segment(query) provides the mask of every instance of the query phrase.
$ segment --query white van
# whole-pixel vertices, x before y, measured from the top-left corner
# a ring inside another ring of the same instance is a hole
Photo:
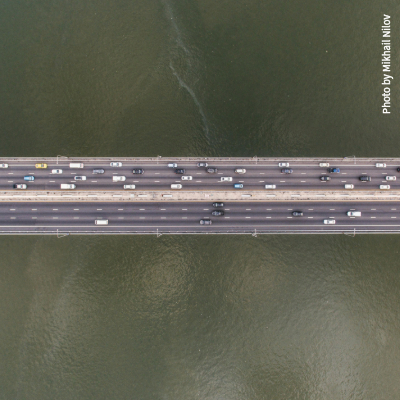
[[[61,184],[60,187],[60,189],[75,189],[76,187],[76,185],[74,184]]]
[[[272,184],[267,184],[269,185],[265,185],[265,189],[276,189],[276,185]]]
[[[171,189],[182,189],[182,185],[180,184],[171,184]]]
[[[380,185],[379,188],[381,190],[389,190],[390,189],[390,185]]]
[[[352,184],[345,184],[344,187],[346,189],[354,189],[354,185]]]
[[[347,214],[347,216],[354,217],[361,217],[361,212],[359,211],[348,211]]]
[[[70,168],[84,168],[84,164],[82,163],[71,163],[69,164]]]
[[[126,177],[124,176],[113,176],[112,179],[113,182],[125,181],[126,179]]]
[[[326,162],[323,162],[319,163],[319,166],[322,167],[329,167],[330,165],[330,164]]]
[[[124,185],[123,188],[126,189],[135,189],[135,185],[131,184],[126,184],[128,185]]]
[[[108,225],[108,220],[95,220],[95,224],[98,225]]]

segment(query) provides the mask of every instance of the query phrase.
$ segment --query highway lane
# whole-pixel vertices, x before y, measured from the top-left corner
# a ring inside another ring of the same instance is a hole
[[[230,163],[214,162],[208,166],[219,168],[216,174],[208,174],[204,168],[198,168],[195,162],[187,162],[179,163],[178,167],[185,169],[185,176],[192,176],[192,181],[181,181],[181,175],[175,174],[175,168],[167,168],[167,161],[158,164],[153,161],[140,163],[124,162],[122,167],[110,167],[110,163],[89,161],[84,162],[85,167],[81,169],[69,168],[69,162],[60,161],[59,164],[49,163],[48,169],[36,169],[33,163],[25,163],[9,162],[9,168],[0,168],[0,190],[11,190],[16,183],[26,183],[29,190],[59,190],[61,183],[75,183],[78,190],[123,190],[123,184],[134,184],[137,190],[170,190],[170,185],[174,183],[181,183],[184,190],[202,191],[213,190],[239,190],[233,188],[233,183],[242,183],[245,190],[264,190],[266,184],[276,185],[277,190],[319,190],[323,189],[336,190],[344,190],[344,184],[353,184],[356,190],[364,190],[379,189],[380,184],[389,184],[392,190],[400,189],[400,179],[389,183],[385,179],[386,175],[395,176],[400,176],[396,169],[399,165],[386,161],[387,168],[377,168],[374,162],[357,165],[348,161],[334,164],[330,167],[340,167],[341,173],[328,173],[327,168],[319,166],[318,162],[298,162],[289,164],[293,170],[293,174],[282,174],[276,162],[272,162],[260,164],[250,163]],[[126,176],[126,182],[112,182],[112,176]],[[144,168],[144,174],[135,176],[132,172],[133,168]],[[359,177],[365,175],[371,176],[372,182],[360,182]],[[245,168],[247,172],[243,174],[234,174],[234,168]],[[105,174],[93,174],[94,168],[101,168],[105,169]],[[35,181],[29,182],[23,180],[25,175],[35,176]],[[328,183],[320,180],[320,176],[328,176],[332,179]],[[86,176],[86,181],[75,181],[74,176]],[[52,174],[51,169],[62,169],[63,174]],[[221,182],[221,177],[232,177],[232,182]]]
[[[89,203],[85,202],[67,203],[55,202],[25,203],[0,203],[0,233],[24,232],[29,233],[63,232],[88,233],[195,233],[226,233],[267,232],[330,233],[362,231],[385,232],[400,232],[400,203],[396,202],[301,202],[297,203],[285,202],[229,202],[217,210],[224,210],[224,216],[212,216],[213,207],[211,203],[202,202],[180,203]],[[347,217],[346,212],[351,210],[361,211],[361,217]],[[95,219],[108,219],[109,225],[95,225]],[[211,226],[200,225],[200,219],[209,219],[213,222]],[[326,219],[335,219],[336,225],[326,225],[322,222]],[[304,217],[293,217],[292,211],[303,211]]]

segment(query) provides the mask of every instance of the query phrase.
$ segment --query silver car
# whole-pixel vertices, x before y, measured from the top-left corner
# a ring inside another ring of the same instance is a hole
[[[386,181],[396,181],[396,176],[386,176]]]
[[[122,167],[122,162],[111,162],[110,165],[112,167]]]

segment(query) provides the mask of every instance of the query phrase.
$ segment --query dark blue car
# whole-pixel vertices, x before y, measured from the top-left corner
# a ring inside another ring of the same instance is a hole
[[[27,181],[33,181],[35,180],[34,176],[33,176],[27,175],[29,176],[24,176],[24,180]]]
[[[340,169],[338,168],[329,168],[328,171],[330,173],[340,173]]]

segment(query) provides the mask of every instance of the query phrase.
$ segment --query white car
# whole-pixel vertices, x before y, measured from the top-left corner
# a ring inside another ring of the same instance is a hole
[[[111,162],[110,165],[112,167],[122,167],[122,162]]]
[[[396,180],[396,176],[387,176],[385,177],[386,181],[395,181]]]
[[[76,176],[75,175],[74,180],[79,181],[84,181],[86,180],[86,176]]]
[[[245,169],[237,168],[239,169],[235,169],[234,172],[240,174],[244,174],[246,173],[246,169]]]
[[[25,184],[15,184],[13,185],[14,189],[27,189],[27,185]]]
[[[331,165],[329,163],[323,162],[318,164],[320,165],[318,166],[323,167],[328,167]]]
[[[287,162],[280,162],[279,164],[278,162],[278,167],[289,167],[289,163]]]
[[[0,164],[0,168],[8,168],[8,164]]]
[[[347,216],[354,217],[361,217],[361,212],[359,211],[348,211],[347,214]]]
[[[266,186],[265,184],[265,189],[276,189],[276,185],[274,184],[267,184]]]
[[[177,163],[169,163],[168,166],[170,168],[177,168],[178,167]]]
[[[354,184],[345,184],[344,187],[346,189],[354,189]]]
[[[376,163],[376,167],[381,168],[386,168],[386,164],[384,163]]]
[[[124,176],[113,176],[112,178],[113,182],[118,182],[127,180],[126,179],[126,177]]]
[[[180,184],[171,184],[171,189],[182,189],[182,185]]]
[[[381,185],[379,186],[380,190],[389,190],[390,189],[390,185]]]
[[[185,181],[189,181],[193,179],[192,176],[183,176],[182,175],[181,180]]]
[[[62,174],[62,169],[54,169],[50,172],[53,174]]]
[[[135,189],[135,185],[131,184],[127,184],[129,185],[124,185],[123,188],[126,189]]]
[[[221,177],[220,181],[223,182],[228,181],[226,182],[230,182],[234,179],[231,177]]]
[[[329,220],[324,220],[323,223],[326,224],[335,224],[336,222],[336,221],[332,219],[327,219]]]

